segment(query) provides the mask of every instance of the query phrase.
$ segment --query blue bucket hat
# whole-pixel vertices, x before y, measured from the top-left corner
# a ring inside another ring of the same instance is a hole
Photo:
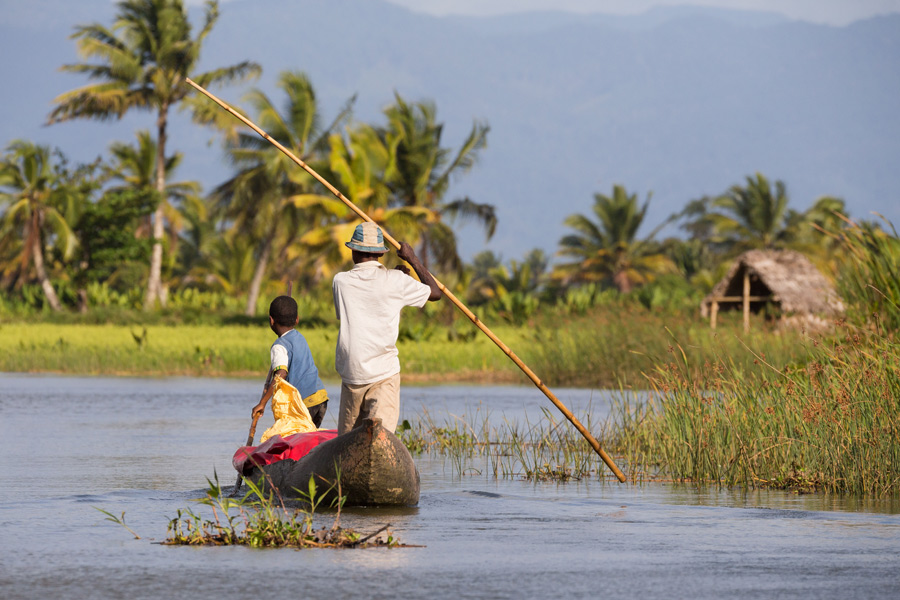
[[[385,246],[381,228],[371,222],[365,222],[356,226],[351,241],[344,243],[348,248],[362,252],[383,254],[389,251]]]

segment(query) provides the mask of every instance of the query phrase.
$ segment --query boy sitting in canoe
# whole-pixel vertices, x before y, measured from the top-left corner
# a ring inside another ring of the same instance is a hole
[[[262,413],[271,397],[273,412],[276,423],[263,433],[259,441],[263,442],[277,433],[283,437],[296,433],[316,430],[326,415],[328,397],[305,338],[294,328],[299,320],[297,302],[289,296],[279,296],[270,303],[269,320],[271,329],[279,337],[270,348],[271,366],[266,386],[268,391],[252,411],[252,417]]]

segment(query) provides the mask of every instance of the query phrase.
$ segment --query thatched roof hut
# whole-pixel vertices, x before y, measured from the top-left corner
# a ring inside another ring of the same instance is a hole
[[[844,305],[831,284],[804,255],[796,251],[784,250],[753,250],[740,255],[735,261],[728,273],[702,301],[701,314],[705,317],[709,316],[713,329],[716,324],[716,314],[721,310],[742,309],[744,313],[744,328],[749,330],[749,313],[759,311],[767,303],[772,303],[780,308],[785,317],[806,319],[812,322],[821,317],[833,317],[844,312]]]

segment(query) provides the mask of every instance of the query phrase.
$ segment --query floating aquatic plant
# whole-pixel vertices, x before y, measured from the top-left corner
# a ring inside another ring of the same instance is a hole
[[[402,545],[388,532],[384,538],[379,536],[391,526],[385,525],[372,534],[364,536],[357,532],[340,526],[341,508],[345,499],[341,494],[339,481],[324,491],[318,487],[313,477],[310,477],[308,490],[294,490],[302,503],[302,508],[288,508],[277,491],[265,493],[260,484],[246,479],[248,491],[242,498],[234,499],[224,494],[217,478],[209,482],[206,497],[197,502],[211,510],[212,518],[204,517],[190,509],[179,509],[175,518],[170,520],[165,545],[246,545],[252,547],[289,547],[296,548],[329,547],[333,548],[394,547]],[[317,529],[314,524],[315,513],[336,485],[337,496],[331,505],[338,510],[330,528],[322,527]]]
[[[199,506],[208,508],[210,515],[204,516],[202,509],[185,508],[177,510],[176,516],[168,522],[167,537],[161,544],[166,545],[211,546],[242,545],[258,548],[336,548],[405,547],[390,533],[388,524],[367,535],[340,526],[341,511],[345,498],[341,493],[339,476],[337,483],[326,489],[319,487],[311,476],[307,490],[295,490],[301,507],[288,507],[277,492],[264,492],[259,482],[246,481],[248,490],[242,497],[232,498],[223,492],[216,475],[212,480],[207,479],[208,485],[205,497],[196,501]],[[333,490],[338,495],[329,505],[337,511],[330,527],[316,527],[314,523],[316,512]],[[106,515],[106,519],[123,527],[137,539],[141,537],[125,523],[125,512],[119,517],[105,510],[94,507]]]

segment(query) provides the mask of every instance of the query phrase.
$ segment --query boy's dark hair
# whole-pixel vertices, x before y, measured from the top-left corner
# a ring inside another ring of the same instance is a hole
[[[273,319],[276,324],[281,326],[292,327],[296,324],[298,316],[298,306],[295,300],[289,296],[277,296],[271,303],[269,309],[269,314]]]

